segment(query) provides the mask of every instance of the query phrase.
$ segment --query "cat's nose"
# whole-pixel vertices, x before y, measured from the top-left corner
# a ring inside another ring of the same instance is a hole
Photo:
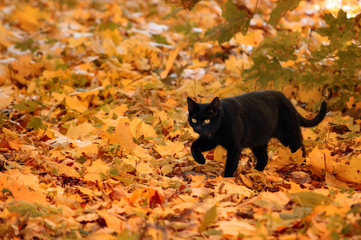
[[[201,126],[196,126],[195,130],[198,134],[201,130]]]

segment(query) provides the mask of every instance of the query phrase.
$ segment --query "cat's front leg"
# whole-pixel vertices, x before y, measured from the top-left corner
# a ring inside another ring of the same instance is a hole
[[[224,175],[224,177],[233,177],[235,172],[237,169],[241,152],[242,148],[241,148],[233,147],[235,148],[227,149],[227,156],[225,168]]]
[[[202,153],[202,152],[211,150],[216,147],[216,144],[204,138],[201,137],[192,143],[191,147],[191,151],[192,155],[196,162],[200,164],[204,164],[205,163],[205,159]]]

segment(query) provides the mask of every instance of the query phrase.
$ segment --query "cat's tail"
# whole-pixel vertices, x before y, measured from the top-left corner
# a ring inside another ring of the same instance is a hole
[[[320,111],[319,112],[315,118],[309,120],[303,117],[298,113],[299,121],[300,121],[300,125],[304,127],[311,127],[315,126],[321,122],[324,118],[326,114],[327,109],[327,105],[325,101],[323,101],[321,105]]]

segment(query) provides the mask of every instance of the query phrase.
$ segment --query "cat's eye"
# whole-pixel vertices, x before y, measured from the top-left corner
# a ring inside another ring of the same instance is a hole
[[[209,124],[210,123],[210,119],[206,119],[205,118],[204,123]]]
[[[195,119],[193,117],[191,121],[194,123],[196,123],[198,121]]]

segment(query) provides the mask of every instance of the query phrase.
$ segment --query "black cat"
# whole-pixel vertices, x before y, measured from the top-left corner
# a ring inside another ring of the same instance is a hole
[[[315,126],[323,120],[325,116],[327,106],[326,102],[322,102],[320,111],[316,117],[310,120],[306,119],[299,114],[290,101],[281,92],[273,91],[258,91],[220,100],[217,96],[211,103],[199,104],[187,97],[189,114],[188,120],[190,125],[200,136],[191,146],[191,152],[197,163],[204,164],[205,162],[202,152],[210,150],[221,144],[227,151],[227,156],[224,174],[225,177],[232,177],[237,168],[242,148],[251,148],[257,160],[256,170],[263,171],[268,162],[267,149],[267,143],[272,138],[277,138],[285,146],[289,147],[292,152],[296,152],[300,147],[304,151],[300,126],[307,127]]]

